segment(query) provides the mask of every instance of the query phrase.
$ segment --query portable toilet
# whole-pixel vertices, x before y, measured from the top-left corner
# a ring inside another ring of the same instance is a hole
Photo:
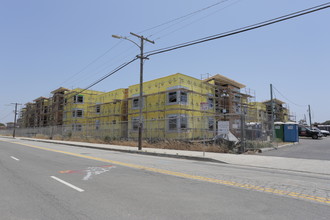
[[[284,123],[282,122],[275,122],[274,125],[275,134],[276,138],[280,141],[284,141]]]
[[[292,122],[288,122],[284,124],[284,142],[299,142],[298,128],[298,124]]]

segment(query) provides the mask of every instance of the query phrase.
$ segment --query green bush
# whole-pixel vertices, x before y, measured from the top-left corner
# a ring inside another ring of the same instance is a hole
[[[105,136],[103,140],[105,141],[103,142],[110,143],[112,139],[111,138],[110,136]]]

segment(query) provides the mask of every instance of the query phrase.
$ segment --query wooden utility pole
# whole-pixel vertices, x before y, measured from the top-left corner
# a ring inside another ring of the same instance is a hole
[[[144,37],[131,32],[130,33],[130,34],[138,38],[140,38],[140,45],[138,44],[134,41],[129,39],[129,38],[116,35],[112,35],[112,37],[119,39],[124,39],[130,41],[136,45],[140,50],[140,55],[136,55],[138,56],[136,57],[140,59],[140,85],[139,104],[139,118],[138,137],[138,150],[142,150],[142,137],[143,121],[142,117],[143,103],[143,64],[145,59],[149,59],[148,58],[144,56],[144,41],[154,44],[155,42]]]
[[[17,114],[17,106],[22,104],[16,103],[10,103],[14,105],[15,105],[14,118],[14,125],[13,134],[13,138],[15,138],[16,132],[16,128]]]
[[[311,112],[310,105],[308,105],[309,119],[310,125],[310,129],[312,129],[312,125],[311,116]]]
[[[142,36],[135,34],[131,32],[130,34],[136,37],[140,38],[140,47],[139,45],[140,50],[140,54],[141,55],[137,56],[140,60],[140,85],[139,104],[139,118],[138,137],[138,150],[142,150],[142,136],[143,124],[143,120],[142,116],[143,116],[142,112],[143,108],[143,64],[145,59],[149,59],[146,57],[144,57],[144,41],[154,44],[154,41],[152,41]]]

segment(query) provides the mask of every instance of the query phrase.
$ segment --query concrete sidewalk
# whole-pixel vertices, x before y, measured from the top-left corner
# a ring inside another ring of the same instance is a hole
[[[199,160],[217,162],[226,163],[236,165],[266,168],[305,172],[330,175],[330,161],[324,160],[300,159],[294,158],[276,157],[256,155],[253,155],[218,153],[194,151],[174,150],[167,149],[147,148],[142,149],[142,151],[137,150],[137,147],[120,146],[116,145],[102,144],[98,144],[82,142],[37,139],[31,138],[17,138],[17,139],[50,143],[80,147],[99,149],[117,151],[150,155],[181,158]]]

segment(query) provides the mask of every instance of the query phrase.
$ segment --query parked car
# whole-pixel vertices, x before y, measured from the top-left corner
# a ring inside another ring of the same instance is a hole
[[[326,137],[329,135],[330,135],[330,132],[326,130],[322,130],[316,127],[312,129],[315,130],[316,130],[322,133],[323,136]]]
[[[298,127],[298,132],[299,136],[310,137],[312,137],[314,139],[318,139],[318,138],[323,136],[321,132],[317,130],[311,129],[307,127],[301,126]]]

